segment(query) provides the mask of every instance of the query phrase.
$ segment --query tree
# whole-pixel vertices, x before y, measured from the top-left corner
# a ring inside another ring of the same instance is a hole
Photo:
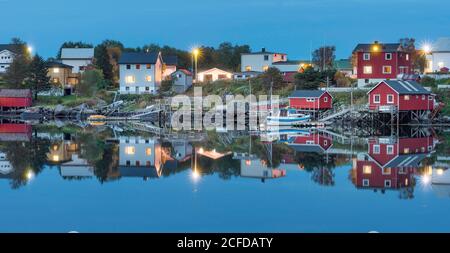
[[[15,56],[12,62],[8,68],[4,76],[4,79],[10,88],[21,88],[28,73],[28,69],[29,61],[24,57],[20,55],[16,55],[18,56]]]
[[[319,67],[320,71],[324,71],[323,70],[332,68],[335,57],[335,50],[336,50],[335,46],[324,46],[317,49],[315,50],[312,55],[314,64]]]
[[[35,55],[32,60],[29,66],[29,69],[27,77],[27,83],[30,88],[33,91],[34,95],[36,101],[38,92],[49,89],[50,87],[50,78],[48,75],[48,69],[46,65],[46,63],[43,59],[43,58],[38,55]]]
[[[103,77],[103,73],[99,70],[86,70],[82,75],[80,83],[77,85],[77,89],[76,90],[78,95],[85,96],[94,96],[98,89],[104,85],[105,81]]]
[[[302,89],[311,90],[318,89],[322,81],[323,81],[322,76],[320,72],[313,69],[315,68],[311,67],[308,67],[302,72],[304,73],[297,73],[294,77],[294,82],[296,86],[296,89]]]
[[[351,83],[351,79],[348,77],[343,73],[339,71],[336,71],[335,76],[334,74],[334,79],[338,87],[349,87]]]
[[[403,38],[399,40],[399,42],[405,51],[409,53],[411,55],[411,59],[413,66],[414,69],[417,70],[422,73],[424,72],[426,65],[426,57],[424,53],[420,50],[416,50],[415,45],[415,39],[413,38]]]
[[[269,90],[271,86],[272,81],[273,83],[273,89],[277,89],[282,87],[283,83],[283,77],[279,69],[272,67],[270,67],[270,68],[258,77],[258,78],[261,82],[261,83],[266,90]]]
[[[111,63],[111,58],[108,52],[106,45],[102,44],[100,44],[95,48],[94,53],[95,61],[95,65],[102,71],[103,75],[106,80],[113,81],[113,67]]]
[[[61,45],[59,50],[57,54],[57,57],[58,59],[61,58],[61,52],[62,48],[91,48],[94,46],[91,44],[80,41],[76,42],[68,41],[70,42],[65,42]]]
[[[163,80],[161,83],[160,91],[162,92],[166,92],[171,90],[173,85],[173,80],[171,79],[167,79],[169,80]]]

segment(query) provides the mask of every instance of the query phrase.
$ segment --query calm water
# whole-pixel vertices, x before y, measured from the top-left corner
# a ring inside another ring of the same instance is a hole
[[[355,132],[321,131],[293,131],[260,136],[243,132],[167,133],[155,135],[153,129],[139,124],[122,124],[111,126],[79,126],[70,124],[52,123],[44,125],[4,122],[0,127],[0,232],[66,232],[75,230],[81,232],[285,232],[383,232],[406,231],[450,232],[450,169],[449,132],[444,129],[401,129],[397,131],[378,131],[369,135]]]

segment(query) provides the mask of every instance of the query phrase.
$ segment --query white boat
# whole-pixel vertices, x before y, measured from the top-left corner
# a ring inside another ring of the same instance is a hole
[[[286,126],[299,125],[303,123],[308,122],[311,120],[311,116],[307,114],[299,113],[294,109],[284,109],[273,112],[267,118],[267,125],[272,125]]]

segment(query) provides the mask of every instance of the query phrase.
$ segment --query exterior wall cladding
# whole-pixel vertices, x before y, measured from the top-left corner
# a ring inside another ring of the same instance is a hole
[[[408,53],[402,52],[392,52],[392,58],[389,60],[386,59],[386,52],[357,52],[357,79],[396,79],[398,74],[412,74],[412,64],[411,57]],[[364,74],[364,66],[372,66],[372,74]],[[391,73],[383,73],[383,66],[391,66]],[[370,54],[370,60],[364,60],[364,54]]]

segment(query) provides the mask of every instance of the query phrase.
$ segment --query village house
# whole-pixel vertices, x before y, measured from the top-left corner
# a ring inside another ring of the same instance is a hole
[[[179,93],[184,93],[188,88],[192,86],[193,80],[193,76],[191,72],[185,69],[179,69],[171,74],[171,77],[173,81],[173,88],[174,92]]]
[[[127,52],[122,54],[118,62],[119,66],[120,87],[119,90],[121,94],[157,94],[161,85],[163,70],[163,62],[160,52],[153,52],[149,53],[145,52]]]
[[[435,95],[414,81],[387,80],[379,83],[368,92],[369,102],[369,110],[388,113],[393,112],[405,112],[426,113],[435,109]]]
[[[307,67],[312,65],[309,61],[302,61],[288,60],[287,54],[283,53],[267,52],[265,48],[258,52],[246,53],[241,54],[241,72],[249,72],[251,71],[262,72],[266,71],[269,67],[274,67],[280,70],[280,72],[300,72]]]
[[[176,56],[163,56],[163,64],[164,62],[163,69],[163,79],[170,78],[171,74],[175,72],[177,69],[178,61],[178,57]]]
[[[9,122],[7,121],[1,120],[0,123],[0,141],[5,142],[28,142],[31,140],[32,132],[32,128],[30,124],[24,123]]]
[[[56,61],[47,62],[48,72],[47,76],[50,78],[50,83],[59,88],[63,89],[65,95],[69,95],[72,93],[73,89],[79,82],[79,74],[72,73],[73,67]]]
[[[1,74],[5,73],[7,69],[13,61],[15,54],[15,52],[14,45],[8,44],[0,44],[0,74]]]
[[[322,90],[295,90],[288,96],[289,102],[289,107],[295,109],[311,111],[323,111],[328,110],[332,108],[333,98],[329,92]]]
[[[431,50],[428,54],[427,57],[427,65],[425,71],[427,73],[437,72],[441,72],[442,70],[446,69],[447,73],[450,66],[450,38],[448,37],[446,38],[440,38],[432,45]]]
[[[363,87],[367,85],[380,82],[384,80],[393,80],[397,79],[397,76],[401,74],[409,74],[413,73],[413,65],[410,53],[402,47],[400,43],[380,43],[376,41],[371,44],[358,44],[353,51],[354,65],[354,72],[358,80],[358,87]]]
[[[233,73],[223,70],[217,68],[213,68],[203,71],[199,72],[197,75],[197,82],[213,82],[219,80],[231,80],[233,76]]]
[[[335,70],[343,74],[348,77],[355,78],[354,74],[353,73],[353,67],[351,63],[351,60],[347,59],[341,59],[333,62],[333,66]]]
[[[258,76],[262,74],[264,72],[250,71],[246,71],[242,72],[237,72],[233,73],[233,80],[246,80],[257,77]]]
[[[93,64],[94,54],[94,48],[62,48],[61,51],[61,55],[60,59],[63,64],[68,65],[73,67],[72,72],[75,73],[83,73],[87,66],[88,66]]]
[[[314,133],[295,135],[297,136],[288,136],[288,143],[289,147],[293,148],[296,152],[300,152],[304,153],[307,152],[324,153],[332,147],[333,143],[333,137],[325,133],[313,132]]]
[[[12,109],[21,109],[25,108],[33,106],[32,105],[32,94],[30,89],[0,89],[0,111]]]

